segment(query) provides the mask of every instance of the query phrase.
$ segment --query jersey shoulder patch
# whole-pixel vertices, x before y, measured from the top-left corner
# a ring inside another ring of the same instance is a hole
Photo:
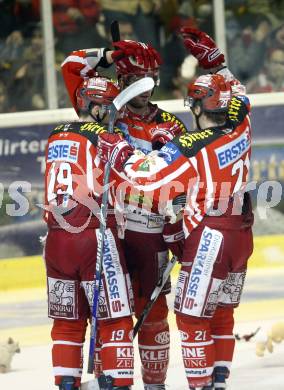
[[[189,158],[195,156],[200,150],[213,142],[224,135],[223,133],[216,131],[212,129],[206,129],[201,131],[195,132],[186,133],[176,137],[174,139],[172,142],[178,147],[181,153],[185,156]]]
[[[97,145],[97,141],[98,135],[102,133],[107,132],[107,127],[104,125],[100,124],[96,122],[72,122],[70,123],[60,124],[53,129],[50,135],[50,137],[56,134],[61,133],[69,132],[70,133],[74,133],[82,136],[88,139],[92,144]]]

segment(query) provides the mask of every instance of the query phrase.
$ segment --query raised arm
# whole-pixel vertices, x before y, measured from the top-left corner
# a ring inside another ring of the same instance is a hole
[[[225,58],[223,54],[217,46],[214,40],[206,33],[197,29],[183,27],[181,30],[181,34],[185,46],[189,51],[198,61],[200,67],[212,73],[221,74],[231,85],[234,97],[232,98],[228,113],[228,125],[234,128],[239,125],[250,111],[250,105],[249,100],[246,95],[246,88],[235,77],[228,68],[225,62]]]
[[[112,43],[114,44],[117,50],[111,50],[108,48],[95,48],[73,51],[64,61],[61,66],[62,68],[62,73],[67,90],[72,104],[77,112],[76,103],[76,90],[83,82],[85,80],[98,74],[99,68],[108,68],[115,62],[122,62],[128,59],[146,67],[153,61],[157,61],[157,60],[150,45],[148,50],[144,49],[143,43],[132,41],[121,41]]]

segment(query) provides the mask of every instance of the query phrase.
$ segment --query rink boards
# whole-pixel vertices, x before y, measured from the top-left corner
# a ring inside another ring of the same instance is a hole
[[[32,288],[45,286],[45,269],[44,260],[39,256],[33,256],[29,257],[25,257],[9,259],[4,259],[0,260],[0,291],[15,289]],[[260,236],[254,237],[254,252],[249,262],[249,268],[259,268],[263,267],[272,268],[284,266],[284,235],[273,235],[271,236]],[[178,271],[178,264],[173,271],[175,275]]]

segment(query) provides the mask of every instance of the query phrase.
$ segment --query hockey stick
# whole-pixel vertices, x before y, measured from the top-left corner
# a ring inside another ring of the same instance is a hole
[[[141,315],[137,321],[134,327],[133,334],[133,338],[135,338],[137,334],[144,322],[149,313],[158,297],[166,282],[173,268],[177,261],[177,257],[173,256],[171,260],[169,261],[165,270],[161,276],[160,277],[151,295],[150,299],[146,305],[145,306]]]
[[[99,293],[101,282],[101,277],[103,265],[103,253],[107,216],[108,194],[109,194],[108,187],[111,166],[108,161],[105,166],[103,183],[104,189],[100,211],[100,226],[98,234],[98,240],[96,264],[95,274],[94,289],[92,313],[90,340],[88,367],[88,373],[93,373],[94,359],[95,348],[96,342],[97,320]],[[108,128],[108,133],[113,133],[115,120],[117,112],[129,101],[135,97],[147,91],[151,90],[154,86],[153,78],[147,77],[142,79],[141,79],[132,84],[120,93],[113,101],[110,110],[110,116]]]
[[[115,21],[112,21],[110,26],[112,41],[115,42],[120,41],[120,37],[119,24],[117,20],[113,20]]]

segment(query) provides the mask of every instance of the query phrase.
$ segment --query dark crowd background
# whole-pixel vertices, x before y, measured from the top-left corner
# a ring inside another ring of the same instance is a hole
[[[161,68],[161,84],[155,93],[154,100],[184,98],[187,83],[200,73],[194,58],[186,52],[178,35],[179,28],[183,25],[198,27],[214,37],[213,1],[193,0],[52,0],[52,9],[55,44],[55,65],[57,80],[58,108],[70,107],[60,73],[60,64],[72,50],[95,47],[111,47],[109,28],[111,20],[119,20],[122,39],[132,39],[151,43],[161,54],[164,62]],[[225,19],[227,46],[227,62],[232,71],[247,87],[247,93],[256,93],[278,91],[284,91],[284,0],[225,0]],[[0,113],[47,109],[43,60],[44,51],[40,5],[40,0],[0,0]]]

